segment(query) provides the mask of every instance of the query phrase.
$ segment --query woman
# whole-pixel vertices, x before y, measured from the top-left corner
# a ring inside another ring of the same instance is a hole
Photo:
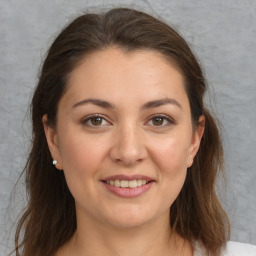
[[[60,33],[50,48],[42,68],[41,75],[32,102],[33,143],[26,167],[26,174],[28,190],[30,196],[27,208],[19,223],[16,234],[16,255],[33,256],[53,255],[57,256],[104,255],[223,255],[229,237],[229,220],[218,199],[214,188],[216,176],[223,166],[223,154],[219,132],[214,120],[205,107],[203,101],[206,84],[200,67],[189,47],[182,37],[169,26],[144,13],[129,9],[114,9],[102,14],[86,14],[77,18]],[[24,235],[19,242],[23,229]]]

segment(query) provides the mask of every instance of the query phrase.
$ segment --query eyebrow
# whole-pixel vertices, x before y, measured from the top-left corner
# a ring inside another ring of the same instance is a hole
[[[106,101],[98,99],[94,99],[90,98],[89,99],[85,99],[75,104],[74,104],[72,108],[73,108],[83,105],[90,103],[97,106],[104,108],[114,108],[116,107],[112,104]]]
[[[169,98],[165,98],[163,99],[162,99],[150,101],[144,104],[141,109],[143,110],[146,109],[154,108],[164,105],[168,104],[172,104],[180,108],[181,109],[182,109],[181,105],[177,100]]]
[[[166,98],[162,99],[150,101],[144,104],[141,108],[141,110],[149,109],[159,107],[167,104],[171,104],[176,106],[182,109],[182,107],[180,103],[177,100],[169,98]],[[72,108],[76,108],[76,107],[84,105],[90,103],[92,104],[103,108],[112,109],[116,108],[114,104],[111,103],[104,100],[98,99],[89,98],[78,102],[75,104],[74,104]]]

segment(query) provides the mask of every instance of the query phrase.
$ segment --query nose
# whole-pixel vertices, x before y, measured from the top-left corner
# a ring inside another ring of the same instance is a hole
[[[121,128],[121,127],[117,130],[115,135],[114,136],[113,145],[110,152],[110,155],[113,161],[127,166],[131,166],[135,165],[145,159],[147,155],[147,151],[145,145],[145,140],[143,139],[143,135],[139,130],[139,128],[134,125],[128,125],[128,126]]]

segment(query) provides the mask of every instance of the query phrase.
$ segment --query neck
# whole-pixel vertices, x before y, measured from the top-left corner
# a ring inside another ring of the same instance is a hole
[[[77,230],[72,238],[66,247],[66,253],[56,255],[61,255],[70,256],[68,255],[85,256],[91,255],[98,256],[102,255],[107,256],[115,256],[119,255],[126,256],[130,255],[137,256],[145,255],[146,256],[160,255],[164,256],[183,255],[193,255],[193,251],[191,246],[171,230],[169,224],[169,214],[163,218],[159,218],[159,219],[143,225],[144,226],[139,226],[127,228],[114,227],[106,224],[95,225],[95,222],[78,219]]]

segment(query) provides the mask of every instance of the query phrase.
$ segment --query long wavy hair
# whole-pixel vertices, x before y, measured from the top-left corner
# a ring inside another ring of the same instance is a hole
[[[182,237],[190,242],[197,241],[203,244],[209,255],[219,255],[221,248],[229,238],[229,220],[216,194],[215,187],[217,174],[223,171],[223,150],[219,130],[214,119],[204,105],[203,99],[206,88],[206,84],[202,69],[187,43],[173,28],[161,21],[145,13],[127,8],[116,8],[103,13],[96,14],[92,13],[80,15],[64,28],[51,45],[41,69],[39,80],[31,104],[31,110],[33,133],[31,150],[24,171],[29,199],[25,211],[18,224],[15,237],[15,250],[16,256],[53,256],[60,247],[71,238],[76,229],[76,216],[74,199],[69,190],[62,172],[57,171],[53,165],[43,128],[42,119],[44,114],[48,114],[48,121],[51,126],[55,127],[58,103],[65,92],[69,75],[79,62],[90,53],[114,46],[130,52],[140,49],[152,50],[160,53],[166,58],[176,63],[183,74],[184,84],[189,101],[191,110],[192,122],[196,126],[201,115],[205,115],[205,130],[201,143],[200,148],[188,173],[182,190],[170,209],[170,228],[178,233]]]

